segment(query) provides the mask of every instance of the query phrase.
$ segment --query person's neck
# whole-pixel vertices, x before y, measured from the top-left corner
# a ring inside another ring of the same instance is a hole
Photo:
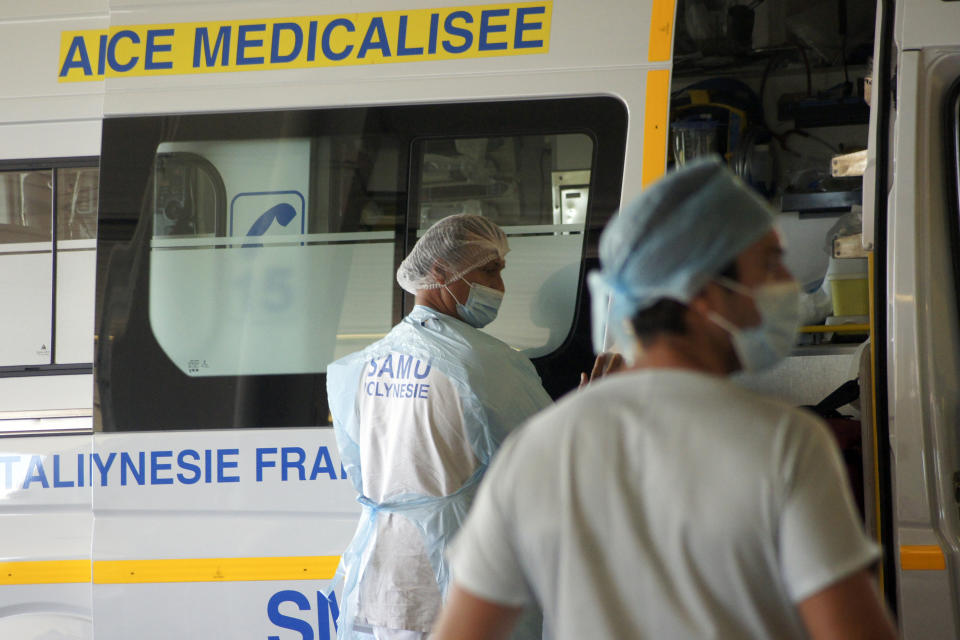
[[[682,369],[726,377],[736,369],[731,364],[728,355],[705,341],[693,339],[687,336],[680,336],[667,334],[658,337],[642,347],[640,357],[632,368],[637,369]]]
[[[459,318],[454,307],[446,304],[438,289],[431,289],[417,292],[415,296],[415,305],[426,307],[438,312],[455,318]]]

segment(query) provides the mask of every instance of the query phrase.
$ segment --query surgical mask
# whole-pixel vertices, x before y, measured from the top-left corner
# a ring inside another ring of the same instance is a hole
[[[471,288],[465,304],[461,304],[445,284],[444,286],[456,302],[456,310],[461,319],[476,328],[481,328],[491,323],[496,318],[504,296],[504,292],[479,284],[464,281]]]
[[[799,321],[799,288],[795,280],[765,284],[752,289],[727,278],[717,278],[718,282],[724,287],[752,298],[760,317],[760,324],[746,328],[738,327],[714,312],[710,312],[707,317],[730,334],[734,349],[744,371],[755,372],[770,368],[787,356],[796,339],[796,333]]]

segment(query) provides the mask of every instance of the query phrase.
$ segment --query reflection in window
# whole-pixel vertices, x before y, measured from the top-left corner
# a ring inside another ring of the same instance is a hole
[[[419,179],[416,190],[419,233],[443,217],[464,212],[488,217],[504,228],[511,248],[503,275],[507,293],[496,321],[484,329],[531,357],[549,354],[563,343],[570,331],[575,311],[593,154],[593,141],[586,134],[566,134],[444,139],[431,139],[419,143],[414,155]]]
[[[51,241],[52,197],[52,175],[50,170],[43,171],[20,171],[0,172],[0,243],[45,242]]]
[[[57,169],[57,241],[92,239],[96,237],[99,171],[98,167],[85,167],[81,168]]]
[[[162,145],[156,158],[154,186],[154,237],[181,236],[197,237],[202,236],[224,235],[224,190],[217,171],[205,158],[196,154],[172,151],[173,145]]]

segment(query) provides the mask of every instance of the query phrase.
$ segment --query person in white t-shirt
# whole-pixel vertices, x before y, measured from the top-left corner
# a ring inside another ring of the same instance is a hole
[[[544,609],[544,633],[560,640],[643,638],[890,638],[896,633],[869,571],[880,552],[862,529],[835,444],[825,425],[812,414],[739,388],[725,378],[739,369],[758,370],[774,364],[790,350],[796,327],[798,288],[783,265],[771,209],[715,158],[689,164],[648,188],[610,223],[600,242],[601,271],[590,278],[594,309],[609,314],[610,328],[632,367],[571,396],[536,416],[505,443],[485,479],[471,513],[452,546],[453,587],[431,640],[487,640],[505,637],[521,607],[535,601]]]
[[[506,236],[494,222],[480,216],[462,214],[443,219],[427,230],[397,271],[398,284],[416,296],[416,306],[385,338],[328,366],[328,399],[342,461],[364,507],[356,533],[341,563],[342,590],[337,634],[340,639],[413,640],[426,637],[438,614],[450,578],[444,548],[465,517],[485,469],[507,434],[552,401],[530,360],[501,341],[479,330],[495,318],[505,289],[501,274],[509,248]],[[529,614],[514,637],[532,640],[541,638],[539,612]]]

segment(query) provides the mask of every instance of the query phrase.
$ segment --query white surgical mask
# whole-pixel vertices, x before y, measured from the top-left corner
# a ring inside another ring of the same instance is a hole
[[[761,319],[758,325],[745,328],[738,327],[715,312],[710,312],[707,317],[730,334],[734,349],[744,371],[753,372],[770,368],[787,356],[796,339],[796,333],[799,322],[799,287],[794,280],[764,284],[752,289],[738,282],[722,277],[716,280],[724,287],[752,298]]]
[[[465,304],[461,304],[454,294],[444,285],[447,290],[456,302],[457,312],[461,319],[476,328],[481,328],[491,323],[496,318],[504,296],[504,292],[480,284],[463,281],[471,288]]]

